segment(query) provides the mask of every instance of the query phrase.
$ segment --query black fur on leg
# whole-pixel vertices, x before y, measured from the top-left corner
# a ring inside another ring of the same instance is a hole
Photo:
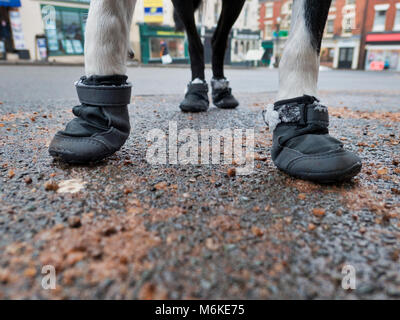
[[[185,26],[176,9],[174,9],[173,18],[174,18],[175,26],[176,31],[181,31],[182,33],[185,29]],[[202,1],[203,0],[185,0],[188,1],[192,1],[193,3],[193,7],[195,11],[198,9]]]
[[[205,68],[204,57],[204,48],[199,34],[195,23],[195,19],[194,15],[195,11],[195,4],[199,5],[200,1],[198,0],[172,0],[176,13],[184,25],[189,42],[189,52],[191,60],[192,80],[198,78],[205,81],[205,74],[204,70]]]
[[[304,16],[306,25],[310,32],[312,45],[315,50],[320,53],[323,34],[327,19],[332,0],[305,0],[304,6],[305,5],[304,11],[305,17]]]
[[[246,1],[244,0],[223,0],[222,11],[218,24],[212,39],[212,67],[213,71],[212,90],[213,102],[217,107],[226,109],[235,108],[239,105],[239,103],[232,94],[232,90],[229,86],[229,81],[226,80],[224,74],[224,60],[228,43],[229,35],[233,26],[240,14]]]
[[[236,21],[240,14],[246,1],[244,0],[223,0],[221,15],[216,29],[214,34],[212,38],[212,59],[213,77],[216,79],[224,79],[224,60],[228,43],[228,38],[231,31],[232,27]]]

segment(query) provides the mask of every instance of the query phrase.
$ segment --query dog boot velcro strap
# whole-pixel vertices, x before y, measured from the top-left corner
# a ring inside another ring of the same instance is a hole
[[[316,98],[307,96],[297,98],[278,102],[268,107],[264,114],[265,121],[273,132],[273,139],[272,158],[275,164],[278,168],[292,176],[307,180],[323,183],[328,183],[346,180],[358,174],[361,168],[361,161],[358,156],[344,149],[342,143],[329,135],[329,117],[327,108],[321,105]]]
[[[263,113],[265,122],[273,133],[278,124],[292,124],[298,126],[309,126],[314,127],[318,127],[324,132],[329,126],[329,117],[328,110],[325,106],[321,105],[316,98],[309,96],[304,96],[298,98],[280,101],[272,105],[268,105],[267,109]]]
[[[107,85],[103,84],[99,85],[90,84],[86,84],[86,77],[82,77],[80,81],[75,84],[80,102],[83,104],[95,106],[106,107],[114,107],[125,106],[129,104],[131,97],[132,85],[128,83],[117,85]]]
[[[202,112],[207,111],[209,107],[208,90],[208,84],[204,81],[200,83],[189,82],[184,100],[181,102],[180,107],[182,111],[187,112]]]
[[[88,78],[84,77],[76,84],[78,95],[82,104],[73,108],[73,114],[77,117],[68,123],[65,130],[57,133],[52,142],[49,149],[50,154],[54,157],[69,163],[80,163],[97,162],[111,155],[120,149],[126,141],[130,132],[129,115],[127,106],[130,102],[131,86],[127,81],[127,76],[93,76]],[[105,101],[104,105],[101,100]]]
[[[232,94],[232,90],[229,85],[229,81],[225,78],[219,79],[213,78],[211,82],[212,88],[212,96],[214,105],[218,107],[219,108],[223,108],[228,109],[235,108],[240,104]]]

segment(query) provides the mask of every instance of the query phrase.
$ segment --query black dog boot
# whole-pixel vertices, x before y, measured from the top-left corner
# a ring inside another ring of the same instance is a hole
[[[239,106],[239,103],[232,94],[232,90],[229,85],[229,81],[227,79],[223,78],[224,79],[218,79],[214,78],[211,80],[212,90],[212,96],[214,105],[219,108],[226,109],[231,109],[235,108]]]
[[[325,106],[321,105],[315,97],[305,96],[283,101],[276,102],[274,105],[270,105],[264,112],[264,119],[273,134],[272,158],[275,164],[279,169],[292,176],[305,180],[309,180],[321,183],[333,183],[351,179],[360,172],[362,165],[360,158],[356,155],[344,149],[342,143],[329,135],[329,119],[328,110]]]
[[[82,77],[76,85],[78,95],[81,105],[73,108],[73,113],[77,117],[67,124],[66,129],[57,133],[50,145],[49,150],[50,155],[57,159],[69,163],[88,163],[97,162],[113,154],[121,148],[129,137],[130,129],[128,106],[130,102],[132,85],[128,83],[126,76],[114,75],[116,76],[93,76],[88,78]]]
[[[208,110],[209,106],[208,90],[208,86],[207,82],[199,79],[195,79],[195,80],[189,83],[186,91],[185,98],[180,105],[180,109],[184,112],[204,112]]]

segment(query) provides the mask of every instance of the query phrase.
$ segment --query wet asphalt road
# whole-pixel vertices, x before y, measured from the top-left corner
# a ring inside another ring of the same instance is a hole
[[[52,136],[73,117],[69,110],[76,102],[70,83],[81,73],[79,68],[41,68],[42,78],[38,78],[38,69],[0,66],[0,298],[67,299],[164,299],[210,298],[215,299],[319,299],[400,298],[400,209],[400,157],[399,144],[400,115],[398,75],[355,72],[322,72],[321,98],[330,108],[332,133],[363,158],[364,166],[362,173],[350,183],[324,186],[293,179],[276,170],[269,155],[271,136],[262,123],[261,112],[264,105],[273,101],[276,87],[266,91],[255,80],[240,81],[241,74],[248,79],[264,77],[263,71],[276,83],[276,72],[262,70],[228,70],[241,105],[240,109],[227,111],[213,108],[206,114],[181,114],[177,108],[187,73],[185,69],[130,69],[131,79],[136,75],[137,89],[130,111],[133,130],[128,142],[120,152],[98,166],[69,166],[52,161],[46,150]],[[232,170],[238,164],[204,165],[153,165],[146,161],[148,131],[155,128],[168,132],[169,122],[176,122],[179,129],[191,128],[200,134],[201,129],[254,128],[256,159],[253,174],[246,176],[232,176]],[[41,269],[47,264],[56,268],[56,290],[43,290]],[[356,290],[344,290],[341,285],[344,265],[352,265],[356,271]],[[64,185],[71,187],[71,179],[77,180],[79,192],[69,194]],[[160,95],[166,88],[164,79],[171,79],[171,95]],[[152,85],[148,74],[151,70],[160,75]],[[24,88],[16,91],[16,83]]]

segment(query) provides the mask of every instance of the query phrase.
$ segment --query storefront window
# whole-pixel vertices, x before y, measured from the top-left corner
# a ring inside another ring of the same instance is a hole
[[[187,42],[185,39],[185,34],[182,32],[176,32],[174,27],[156,25],[144,23],[139,23],[141,51],[141,59],[144,64],[160,62],[161,56],[168,53],[172,58],[174,63],[181,63],[189,61]]]
[[[159,59],[162,55],[162,47],[164,46],[165,47],[164,43],[166,44],[168,51],[172,58],[185,58],[185,46],[184,39],[177,39],[173,38],[169,39],[163,38],[150,38],[150,58],[153,59]]]
[[[320,58],[321,65],[327,66],[328,67],[332,67],[333,65],[334,60],[335,50],[334,48],[322,48],[321,51],[321,60]]]
[[[12,52],[14,48],[13,49],[13,44],[11,27],[9,19],[9,8],[4,7],[0,7],[0,41],[3,41],[2,42],[1,46],[5,49],[4,50],[8,52]]]
[[[388,50],[372,49],[368,50],[366,62],[366,70],[389,70],[400,71],[400,50]]]
[[[80,9],[59,7],[55,7],[56,19],[55,23],[46,23],[46,33],[50,55],[82,55],[84,52],[84,31],[86,24],[88,10],[84,9]]]

